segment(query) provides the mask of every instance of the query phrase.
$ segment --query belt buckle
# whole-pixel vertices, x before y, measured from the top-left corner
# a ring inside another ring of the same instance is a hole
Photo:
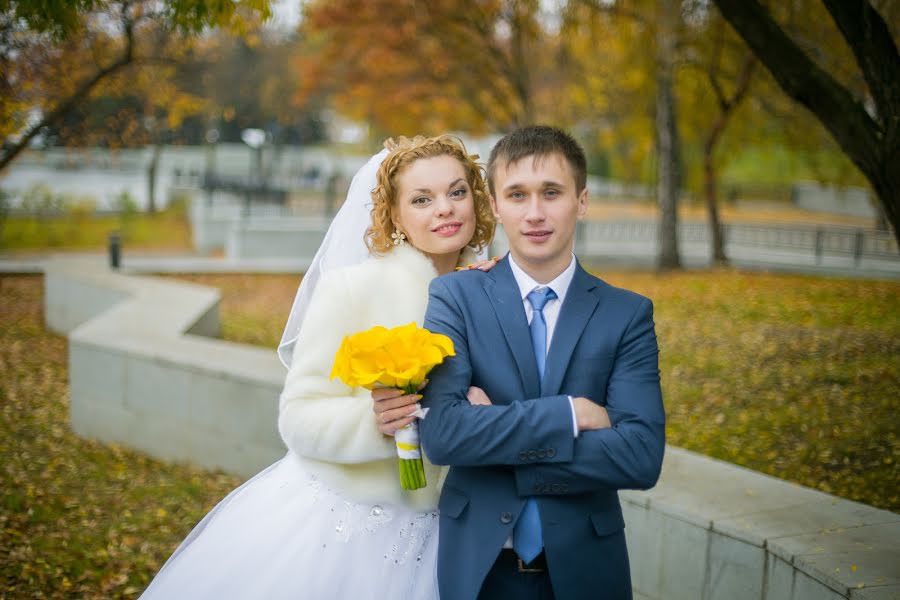
[[[540,573],[544,572],[544,568],[531,568],[527,567],[521,558],[517,557],[518,572],[523,573]]]

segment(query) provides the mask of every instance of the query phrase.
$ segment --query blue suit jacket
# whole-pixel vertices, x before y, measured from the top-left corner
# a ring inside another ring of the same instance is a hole
[[[659,382],[658,350],[649,299],[609,285],[578,267],[562,306],[547,357],[543,382],[539,379],[523,303],[507,257],[487,273],[467,270],[433,280],[424,327],[451,337],[457,354],[432,371],[422,404],[431,410],[419,426],[424,451],[432,463],[451,466],[441,494],[438,572],[441,600],[475,599],[485,579],[530,495],[537,498],[552,585],[557,599],[631,598],[630,576],[617,489],[650,489],[658,479],[664,452],[664,414]],[[568,395],[585,396],[607,408],[613,428],[582,432],[575,439]],[[465,395],[470,384],[483,388],[494,405],[470,406]]]

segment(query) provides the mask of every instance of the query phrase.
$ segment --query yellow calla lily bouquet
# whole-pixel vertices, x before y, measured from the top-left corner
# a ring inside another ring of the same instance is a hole
[[[350,387],[361,387],[372,389],[379,385],[401,389],[408,394],[414,394],[433,367],[443,362],[444,358],[456,355],[450,337],[434,333],[411,323],[390,329],[380,326],[345,337],[337,353],[330,377],[338,378]],[[403,489],[413,490],[425,487],[426,483],[419,440],[417,421],[412,422],[396,432],[395,441],[399,458],[400,480]]]

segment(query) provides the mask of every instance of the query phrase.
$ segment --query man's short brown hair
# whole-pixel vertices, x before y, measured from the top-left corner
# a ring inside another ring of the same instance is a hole
[[[540,158],[556,153],[561,155],[570,166],[575,180],[577,195],[586,187],[587,168],[585,154],[579,143],[572,136],[561,130],[550,126],[536,125],[520,128],[508,134],[497,142],[491,152],[487,167],[488,184],[491,195],[495,195],[494,180],[497,166],[513,164],[524,158],[531,156]]]

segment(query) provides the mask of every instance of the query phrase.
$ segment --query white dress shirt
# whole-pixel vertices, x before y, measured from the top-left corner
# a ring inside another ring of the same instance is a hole
[[[547,347],[544,351],[549,352],[553,336],[563,302],[574,276],[576,267],[576,259],[573,253],[569,265],[554,279],[546,284],[540,284],[524,271],[515,261],[510,252],[509,261],[511,269],[520,291],[527,320],[530,326],[534,312],[530,302],[526,297],[533,291],[547,286],[556,294],[557,298],[548,300],[542,310],[547,328],[547,334],[546,339]],[[573,435],[578,438],[578,429],[573,400],[569,395],[570,408],[572,412],[573,430]]]
[[[533,308],[527,297],[532,291],[545,287],[551,288],[558,298],[548,300],[542,310],[547,328],[546,342],[548,347],[544,350],[549,351],[554,331],[560,314],[560,310],[575,273],[576,261],[574,253],[567,268],[550,282],[544,285],[539,283],[524,271],[515,261],[510,252],[509,257],[510,266],[520,291],[527,320],[530,326],[534,312]],[[574,407],[573,398],[569,396],[569,400],[573,425],[573,435],[578,438],[578,430]],[[508,549],[513,549],[513,539],[511,534],[502,547]]]

